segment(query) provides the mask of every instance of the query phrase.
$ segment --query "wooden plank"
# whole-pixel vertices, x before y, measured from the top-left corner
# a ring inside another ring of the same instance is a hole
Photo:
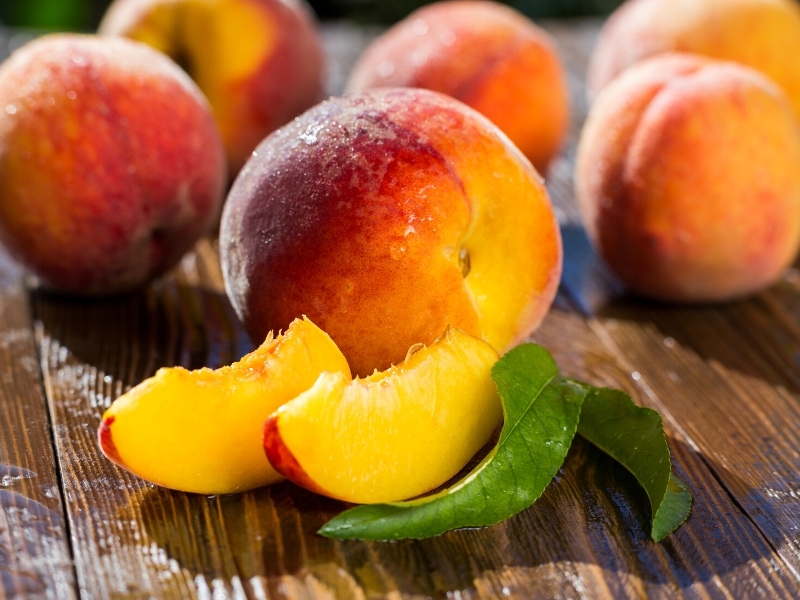
[[[629,476],[587,444],[577,443],[559,477],[533,508],[491,529],[453,532],[433,539],[386,544],[330,541],[315,535],[315,529],[345,506],[284,483],[245,494],[209,498],[154,488],[126,474],[100,457],[93,434],[103,406],[124,387],[117,380],[145,376],[139,369],[125,366],[202,362],[214,365],[213,355],[225,361],[247,344],[222,294],[212,290],[218,285],[215,256],[205,245],[174,277],[137,298],[84,304],[38,293],[34,300],[41,324],[40,340],[59,447],[81,588],[88,598],[122,595],[194,599],[218,593],[231,597],[304,598],[378,596],[428,596],[497,597],[504,594],[546,597],[673,597],[698,593],[739,595],[754,586],[762,597],[786,597],[796,590],[790,577],[774,568],[776,555],[686,444],[675,448],[679,474],[692,483],[699,500],[692,520],[664,544],[653,544],[647,537],[647,503]],[[576,313],[555,309],[538,336],[573,375],[636,390],[628,374]],[[100,398],[88,410],[86,399]],[[715,535],[714,546],[703,542]]]
[[[76,478],[88,479],[80,512],[92,511],[93,519],[81,525],[80,553],[94,581],[82,580],[82,588],[108,593],[135,590],[163,597],[201,597],[205,591],[221,590],[244,597],[293,590],[289,597],[344,590],[374,593],[438,594],[455,591],[492,595],[506,589],[518,592],[544,580],[543,596],[581,592],[581,598],[632,595],[669,596],[682,588],[672,573],[680,573],[695,586],[733,556],[740,560],[729,576],[754,581],[767,578],[759,589],[780,596],[792,589],[775,583],[767,568],[753,569],[754,563],[769,563],[771,551],[759,538],[746,535],[749,523],[735,508],[709,494],[716,482],[706,475],[694,519],[676,536],[685,541],[656,546],[649,542],[641,524],[647,522],[643,499],[636,496],[632,481],[584,444],[571,453],[566,470],[535,508],[491,530],[452,533],[433,540],[395,544],[335,543],[312,535],[317,527],[341,508],[340,504],[322,499],[286,484],[239,496],[209,498],[149,488],[120,473],[133,493],[127,498],[110,499],[107,481],[116,474],[98,475],[85,471]],[[96,568],[99,542],[108,532],[94,531],[92,525],[109,521],[130,524],[109,550],[119,557],[101,571]],[[714,531],[741,532],[702,553],[700,539]],[[553,324],[542,332],[543,336],[563,336],[569,316],[555,312]],[[621,579],[608,575],[619,569],[634,572]],[[417,578],[417,570],[436,574],[427,581]],[[600,363],[605,378],[615,371],[606,364]],[[697,485],[697,472],[681,474]],[[633,566],[619,557],[636,557]],[[51,353],[64,357],[59,345]],[[597,372],[582,371],[583,376],[597,376]],[[88,454],[93,450],[87,442],[83,451]],[[139,549],[127,553],[128,543]],[[719,513],[730,521],[720,523]]]
[[[4,252],[0,250],[0,377],[0,598],[38,598],[67,599],[76,597],[75,581],[55,460],[28,303],[28,296],[21,274]]]
[[[607,330],[619,324],[592,319],[587,320],[573,312],[556,309],[549,316],[548,326],[537,333],[537,340],[554,351],[554,356],[564,373],[593,383],[627,390],[638,404],[656,408],[663,416],[676,472],[691,488],[694,495],[693,512],[688,522],[663,543],[673,563],[669,571],[679,578],[681,592],[687,594],[689,587],[694,592],[707,585],[710,596],[723,591],[734,597],[792,597],[800,593],[800,585],[792,561],[783,553],[777,552],[771,538],[724,483],[724,476],[704,451],[699,451],[693,433],[699,424],[714,436],[725,435],[724,431],[716,430],[716,419],[701,420],[683,410],[676,410],[672,400],[679,392],[686,401],[713,411],[715,407],[703,389],[678,389],[674,379],[688,376],[678,363],[655,360],[642,347],[628,353],[608,339]],[[649,370],[661,372],[670,384],[657,388],[648,386],[643,365],[649,365]],[[628,486],[623,485],[614,492],[610,488],[598,487],[612,494],[630,493],[637,488],[634,481]],[[693,374],[709,371],[710,365],[695,365],[689,367]],[[647,331],[652,328],[640,322],[632,330]],[[746,437],[737,441],[747,447]],[[664,346],[662,337],[658,345]],[[655,339],[648,345],[655,346]]]
[[[572,226],[564,229],[566,260],[562,288],[587,317],[589,325],[613,356],[637,376],[636,394],[671,422],[672,431],[694,448],[735,504],[755,523],[768,543],[782,557],[781,568],[800,580],[800,540],[797,533],[800,511],[797,493],[800,487],[800,346],[797,272],[791,269],[777,285],[749,299],[716,306],[680,306],[660,304],[628,296],[591,251],[583,232]]]
[[[33,293],[37,340],[42,358],[44,381],[54,426],[54,433],[75,552],[78,581],[84,597],[104,598],[145,593],[161,597],[168,589],[175,592],[172,597],[183,598],[194,585],[192,579],[169,578],[169,566],[158,563],[137,524],[126,516],[150,486],[114,466],[100,454],[95,435],[103,410],[126,389],[150,375],[160,366],[181,364],[192,368],[218,360],[229,364],[240,351],[243,335],[231,325],[235,318],[222,292],[189,282],[178,274],[133,295],[105,299],[72,299],[38,290]],[[192,266],[209,250],[200,248],[185,259]],[[211,352],[207,352],[209,338],[218,338]],[[192,269],[194,277],[205,271]]]
[[[800,511],[797,493],[800,487],[800,396],[789,387],[800,366],[796,360],[793,371],[781,353],[776,352],[767,327],[749,333],[744,325],[758,319],[761,301],[755,299],[726,307],[674,309],[640,302],[611,304],[589,324],[617,358],[635,372],[640,393],[687,438],[734,500],[756,525],[785,562],[786,567],[800,581],[800,540],[797,533]],[[769,362],[775,355],[781,359]]]

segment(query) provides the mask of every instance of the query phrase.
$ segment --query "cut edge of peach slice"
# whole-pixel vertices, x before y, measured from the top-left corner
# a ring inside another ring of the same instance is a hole
[[[273,467],[288,479],[310,490],[336,499],[357,503],[391,502],[418,496],[434,489],[450,479],[482,448],[502,421],[502,406],[490,370],[499,357],[496,350],[488,343],[458,329],[449,329],[430,346],[413,346],[404,362],[364,378],[349,379],[343,373],[322,373],[312,387],[281,407],[268,418],[264,428],[264,450]]]
[[[292,322],[285,332],[274,337],[271,333],[260,346],[234,363],[217,369],[203,368],[190,371],[182,367],[165,367],[115,400],[103,415],[97,433],[99,447],[108,459],[143,479],[168,488],[203,494],[222,494],[247,490],[281,480],[282,476],[273,469],[264,455],[262,442],[263,426],[268,416],[284,403],[311,387],[321,373],[327,371],[340,372],[349,379],[350,372],[346,359],[330,337],[304,316]]]

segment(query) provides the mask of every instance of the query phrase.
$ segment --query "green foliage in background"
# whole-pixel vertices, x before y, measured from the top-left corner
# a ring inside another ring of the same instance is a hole
[[[51,30],[85,30],[94,28],[107,4],[108,0],[0,0],[0,23],[15,27]]]

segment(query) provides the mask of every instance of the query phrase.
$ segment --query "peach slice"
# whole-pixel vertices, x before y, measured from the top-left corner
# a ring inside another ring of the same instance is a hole
[[[294,319],[284,334],[274,337],[270,334],[262,345],[235,363],[218,369],[203,368],[191,371],[181,367],[164,368],[117,399],[104,413],[98,432],[99,444],[104,454],[115,463],[148,481],[174,489],[205,494],[221,494],[247,490],[274,482],[282,478],[269,464],[262,449],[262,431],[266,418],[282,404],[312,386],[322,371],[333,371],[349,379],[350,371],[345,358],[327,334],[307,319]]]
[[[330,497],[357,503],[390,502],[417,496],[435,488],[454,476],[486,442],[502,420],[502,406],[490,372],[499,355],[490,344],[455,328],[449,329],[430,346],[417,345],[411,349],[403,362],[382,372],[351,380],[342,372],[323,373],[312,387],[278,409],[267,421],[264,434],[264,447],[268,458],[277,471],[301,486]]]

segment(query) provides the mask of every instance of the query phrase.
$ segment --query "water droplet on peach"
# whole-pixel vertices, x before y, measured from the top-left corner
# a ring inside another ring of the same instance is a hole
[[[442,44],[443,45],[448,47],[453,45],[456,41],[456,37],[455,33],[451,30],[447,30],[440,34],[439,39]]]
[[[428,26],[427,22],[423,19],[418,19],[414,21],[412,26],[415,33],[421,36],[425,35],[428,31]]]
[[[388,78],[393,74],[395,70],[395,66],[393,62],[389,61],[382,61],[377,68],[378,75],[383,78]]]
[[[390,247],[390,255],[393,260],[398,260],[402,258],[405,254],[406,250],[406,246],[403,244],[392,244]]]
[[[465,248],[461,248],[459,251],[459,264],[462,273],[462,277],[466,278],[470,272],[471,266],[470,256],[469,251]]]

